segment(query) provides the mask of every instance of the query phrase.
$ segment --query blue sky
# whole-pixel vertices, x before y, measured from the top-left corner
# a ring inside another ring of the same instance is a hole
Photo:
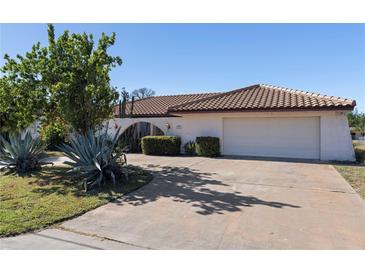
[[[72,32],[83,32],[92,33],[96,39],[103,31],[108,34],[114,31],[117,35],[116,44],[111,48],[110,53],[122,57],[124,64],[111,72],[112,84],[118,88],[125,87],[129,91],[142,87],[154,89],[158,95],[230,90],[257,83],[263,83],[317,92],[325,94],[355,99],[359,110],[365,112],[365,25],[341,24],[55,24],[57,36],[66,29]],[[35,42],[40,41],[43,45],[47,44],[47,24],[1,24],[0,29],[0,51],[1,57],[6,53],[12,56],[25,53]]]

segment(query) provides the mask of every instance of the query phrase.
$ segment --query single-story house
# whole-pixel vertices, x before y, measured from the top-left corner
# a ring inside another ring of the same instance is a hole
[[[139,124],[152,135],[157,131],[167,135],[181,136],[182,146],[187,142],[193,140],[198,136],[214,136],[220,139],[221,151],[222,155],[235,155],[329,160],[354,161],[354,152],[346,114],[354,109],[356,102],[353,100],[262,84],[257,84],[227,92],[174,95],[170,96],[156,96],[142,99],[127,103],[125,115],[120,118],[120,107],[116,106],[115,111],[116,117],[109,123],[109,127],[114,129],[121,127],[123,131],[132,125]]]

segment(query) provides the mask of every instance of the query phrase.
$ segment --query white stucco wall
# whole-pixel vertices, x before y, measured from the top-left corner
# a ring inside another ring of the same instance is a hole
[[[109,125],[109,129],[108,132],[113,133],[117,131],[118,127],[121,127],[120,134],[124,132],[128,127],[136,123],[141,122],[147,122],[152,124],[158,127],[163,131],[165,135],[177,135],[173,132],[172,128],[168,129],[167,125],[173,126],[171,125],[176,124],[175,120],[181,118],[169,117],[159,117],[157,118],[115,118],[108,121]]]
[[[25,138],[26,133],[29,132],[31,134],[32,138],[37,138],[39,135],[38,131],[40,127],[41,124],[40,121],[36,120],[38,121],[36,121],[29,126],[24,130],[23,130],[21,134],[23,139],[24,138]]]
[[[302,112],[263,112],[241,113],[209,113],[183,114],[179,117],[145,118],[115,118],[109,122],[109,126],[110,130],[116,130],[116,126],[122,126],[121,132],[134,123],[139,122],[149,122],[159,127],[167,135],[173,135],[180,136],[182,141],[182,145],[189,141],[194,141],[197,136],[214,136],[220,138],[222,154],[224,154],[223,145],[223,118],[258,117],[320,117],[320,160],[354,161],[355,157],[350,133],[345,112],[337,112],[333,111],[319,112],[304,111]],[[171,127],[167,130],[167,123]],[[292,129],[295,130],[295,124]]]
[[[355,160],[355,156],[349,127],[348,124],[347,117],[340,112],[336,113],[334,112],[328,115],[322,115],[320,120],[321,128],[320,134],[321,134],[320,142],[321,150],[321,160],[334,160],[345,161],[349,160],[351,161]]]

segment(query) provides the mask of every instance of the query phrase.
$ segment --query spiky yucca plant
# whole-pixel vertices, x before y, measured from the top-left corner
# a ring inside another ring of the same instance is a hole
[[[45,148],[45,144],[38,138],[32,138],[31,134],[28,131],[22,139],[21,133],[14,135],[9,135],[9,141],[0,135],[0,169],[5,169],[14,170],[18,173],[26,173],[37,169],[46,164],[51,164],[53,163],[43,162],[40,161],[48,156],[44,152]]]
[[[123,152],[113,153],[114,148],[117,142],[119,136],[120,128],[115,132],[114,136],[107,135],[108,127],[107,125],[104,133],[95,133],[94,130],[90,130],[85,134],[80,134],[76,133],[71,136],[70,141],[70,145],[64,144],[58,148],[68,157],[73,161],[66,161],[63,163],[70,165],[71,169],[70,171],[82,176],[85,190],[86,191],[96,185],[101,186],[110,180],[114,185],[116,182],[116,176],[121,175],[121,174],[127,177],[128,172],[126,168],[127,163],[126,156]]]

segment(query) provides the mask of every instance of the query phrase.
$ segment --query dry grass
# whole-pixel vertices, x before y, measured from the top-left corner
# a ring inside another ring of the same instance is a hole
[[[365,150],[365,140],[353,140],[353,144],[355,148],[359,148],[360,149]]]
[[[347,181],[361,197],[365,200],[365,166],[363,165],[334,165],[334,166],[339,172]]]

